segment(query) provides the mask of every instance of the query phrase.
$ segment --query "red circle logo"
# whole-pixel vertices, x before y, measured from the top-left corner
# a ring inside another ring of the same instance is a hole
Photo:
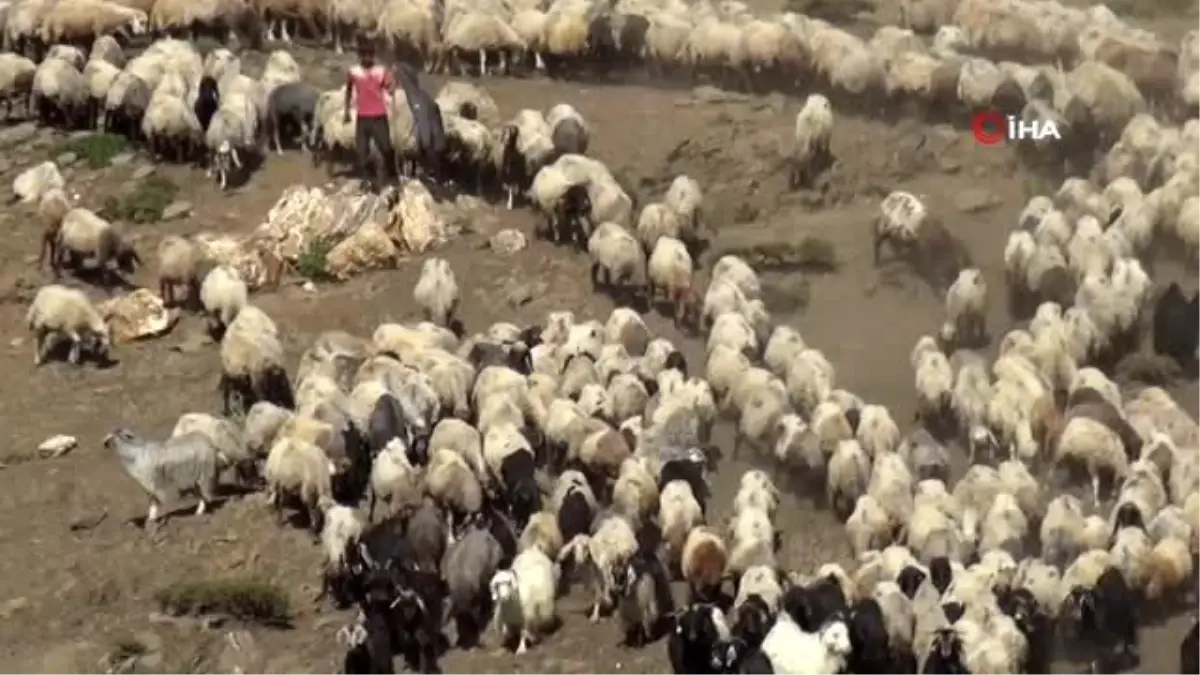
[[[1006,118],[998,111],[984,111],[973,115],[971,122],[971,131],[976,141],[983,145],[992,145],[997,144],[1005,140]]]

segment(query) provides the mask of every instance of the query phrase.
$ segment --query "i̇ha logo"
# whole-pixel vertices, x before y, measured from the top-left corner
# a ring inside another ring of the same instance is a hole
[[[977,142],[983,145],[994,145],[1006,140],[1011,141],[1031,140],[1040,141],[1048,138],[1063,140],[1060,131],[1053,120],[1026,120],[1013,115],[1004,115],[997,111],[982,111],[973,116],[971,123],[971,131]]]

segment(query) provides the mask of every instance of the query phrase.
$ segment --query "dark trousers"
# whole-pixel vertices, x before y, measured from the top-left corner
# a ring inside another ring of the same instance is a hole
[[[357,117],[356,122],[356,152],[359,169],[364,179],[372,178],[370,151],[372,143],[380,155],[383,163],[380,179],[390,173],[393,162],[389,123],[386,116],[379,117]]]

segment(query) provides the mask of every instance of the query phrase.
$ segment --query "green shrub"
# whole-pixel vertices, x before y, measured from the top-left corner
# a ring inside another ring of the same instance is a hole
[[[122,136],[113,134],[99,133],[74,138],[64,143],[60,149],[60,154],[68,152],[73,153],[91,169],[101,169],[110,166],[113,158],[128,150],[128,141]]]
[[[318,238],[310,241],[298,255],[296,266],[296,270],[302,277],[313,280],[329,279],[327,268],[327,257],[333,246],[332,242],[322,238]]]
[[[106,219],[137,223],[154,223],[161,220],[165,208],[175,201],[179,188],[175,183],[164,177],[153,175],[140,181],[131,192],[124,195],[108,197],[101,213]]]
[[[155,598],[163,612],[175,615],[225,615],[238,620],[276,626],[290,626],[292,612],[288,595],[280,586],[269,582],[251,578],[181,582],[157,591]]]

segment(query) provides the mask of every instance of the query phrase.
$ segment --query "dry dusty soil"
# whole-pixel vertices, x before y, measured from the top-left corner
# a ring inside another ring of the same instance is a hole
[[[350,616],[315,601],[320,555],[306,532],[277,525],[258,496],[230,500],[210,516],[174,518],[153,538],[128,521],[144,513],[145,497],[98,442],[109,429],[122,424],[149,436],[165,436],[183,412],[217,410],[218,351],[193,340],[201,322],[188,317],[166,338],[119,348],[117,368],[79,370],[57,363],[34,369],[23,314],[32,289],[50,279],[34,267],[40,232],[27,211],[14,207],[0,215],[6,236],[0,243],[0,417],[7,432],[0,483],[0,672],[96,672],[103,655],[137,642],[147,653],[136,665],[144,672],[236,672],[330,672],[341,667],[335,632]],[[907,120],[886,122],[844,116],[837,125],[832,149],[839,160],[822,193],[790,193],[776,159],[778,142],[790,129],[799,101],[781,96],[754,97],[632,84],[590,84],[490,79],[482,82],[505,114],[569,101],[587,117],[594,130],[592,152],[650,199],[676,174],[687,172],[705,184],[715,241],[708,262],[723,250],[781,251],[809,236],[822,238],[836,251],[837,271],[811,276],[783,265],[763,269],[774,319],[795,326],[836,365],[839,385],[889,407],[900,420],[912,416],[912,378],[907,356],[916,339],[940,323],[941,299],[909,274],[882,276],[871,265],[869,223],[880,198],[894,188],[921,194],[967,247],[999,296],[1003,242],[1030,190],[1047,184],[1024,174],[1006,149],[976,147],[964,131]],[[604,317],[613,303],[591,291],[584,255],[538,242],[507,258],[485,249],[486,235],[502,227],[518,227],[532,237],[533,216],[497,207],[472,220],[470,231],[437,252],[451,261],[463,290],[462,315],[470,332],[498,320],[535,321],[551,310],[568,308],[585,317]],[[306,291],[294,283],[254,298],[280,325],[292,363],[320,331],[337,328],[367,335],[380,321],[416,319],[411,291],[421,260],[407,260],[396,269]],[[442,663],[447,672],[668,672],[662,643],[637,651],[621,648],[614,623],[588,624],[579,592],[563,603],[564,628],[521,659],[488,647],[448,653]],[[177,182],[193,208],[185,218],[131,229],[147,257],[164,234],[253,228],[288,184],[326,181],[298,152],[270,158],[248,186],[223,196],[194,168],[159,166],[155,170]],[[288,588],[296,615],[291,631],[228,624],[218,627],[156,615],[155,591],[182,580],[247,574],[268,578]],[[790,492],[781,521],[785,530],[782,560],[800,570],[849,555],[840,526],[796,489]],[[148,161],[138,158],[104,171],[72,168],[69,180],[88,205],[97,206]],[[1183,620],[1146,627],[1142,645],[1144,673],[1176,669]],[[60,139],[40,130],[4,154],[2,184],[31,162],[54,156]],[[58,460],[36,459],[32,449],[55,433],[78,436],[80,447]],[[718,517],[729,502],[743,466],[726,461],[715,476]],[[328,53],[304,51],[303,61],[315,80],[332,77],[343,64]],[[686,347],[693,363],[701,363],[699,342],[674,332],[669,322],[652,315],[649,323]],[[1189,292],[1197,280],[1167,261],[1156,267],[1158,280],[1186,277]],[[995,301],[989,329],[998,336],[1014,324]],[[1188,409],[1197,407],[1193,382],[1171,389]],[[253,637],[234,650],[225,633],[243,628]],[[1060,664],[1063,672],[1079,671],[1079,664]],[[152,284],[148,270],[137,281]]]

